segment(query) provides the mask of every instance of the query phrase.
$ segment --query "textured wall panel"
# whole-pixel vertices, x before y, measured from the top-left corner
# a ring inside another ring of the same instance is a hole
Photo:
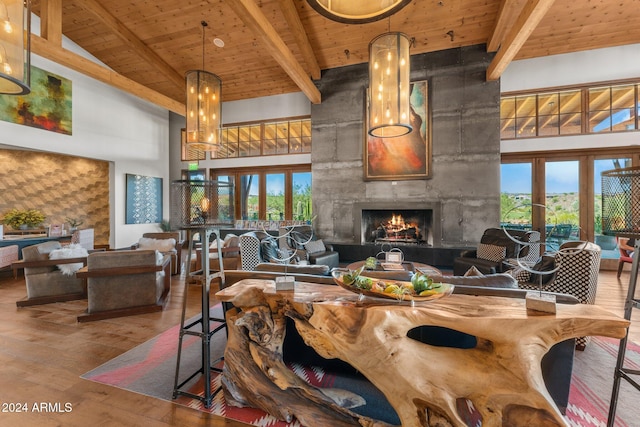
[[[95,228],[95,244],[108,244],[110,235],[109,182],[109,163],[105,161],[92,160],[57,154],[15,150],[0,150],[0,218],[11,208],[26,209],[40,209],[46,216],[45,224],[52,223],[65,223],[67,217],[78,218],[84,222],[80,228]]]

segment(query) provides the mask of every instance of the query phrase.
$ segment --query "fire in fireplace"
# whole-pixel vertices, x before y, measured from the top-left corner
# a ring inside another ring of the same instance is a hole
[[[374,243],[379,244],[383,243],[398,244],[424,244],[429,243],[432,220],[432,210],[428,209],[413,210],[375,209],[363,209],[361,222],[363,243]]]

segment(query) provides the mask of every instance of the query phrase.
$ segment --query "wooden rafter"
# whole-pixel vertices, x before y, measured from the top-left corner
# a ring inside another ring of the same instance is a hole
[[[45,39],[31,34],[31,47],[33,53],[56,62],[62,65],[117,88],[171,111],[184,116],[186,109],[184,104],[150,89],[111,70],[97,64],[83,57],[54,44]]]
[[[502,0],[493,30],[487,44],[487,52],[496,52],[499,48],[509,27],[513,22],[520,10],[518,3],[511,0]]]
[[[226,3],[253,33],[257,37],[263,42],[266,49],[282,68],[296,84],[312,103],[317,104],[321,102],[321,95],[318,89],[311,80],[302,66],[295,58],[293,54],[285,44],[264,14],[260,10],[253,0],[227,0]]]
[[[62,42],[62,0],[42,0],[40,26],[40,35],[51,43],[57,46],[61,46]]]
[[[320,69],[315,55],[294,4],[293,0],[279,0],[280,7],[284,15],[290,29],[293,35],[305,61],[307,67],[307,71],[313,80],[317,80],[320,79]]]
[[[180,74],[167,63],[154,51],[143,42],[121,22],[95,0],[75,0],[82,8],[90,12],[104,24],[118,37],[128,44],[131,48],[151,65],[166,76],[172,82],[181,88],[185,87],[185,78]]]
[[[489,81],[498,79],[526,41],[541,20],[552,5],[555,0],[528,0],[513,26],[507,35],[499,50],[487,69],[487,80]]]

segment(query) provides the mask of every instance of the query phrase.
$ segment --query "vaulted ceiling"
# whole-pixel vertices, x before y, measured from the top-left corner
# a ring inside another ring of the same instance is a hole
[[[222,101],[229,101],[301,91],[314,103],[321,103],[321,95],[312,81],[320,78],[321,70],[367,62],[369,41],[388,30],[405,32],[413,41],[411,55],[464,46],[486,43],[488,50],[496,54],[487,72],[487,79],[496,80],[513,60],[636,43],[640,43],[640,0],[415,0],[391,17],[375,22],[357,25],[334,22],[320,15],[303,0],[32,0],[32,9],[41,19],[40,37],[32,35],[32,52],[50,59],[180,114],[184,114],[184,75],[186,71],[203,68],[202,20],[206,21],[204,69],[218,75],[223,82]],[[61,43],[62,33],[109,67],[105,68],[67,50]],[[215,37],[225,42],[221,49],[212,42]]]

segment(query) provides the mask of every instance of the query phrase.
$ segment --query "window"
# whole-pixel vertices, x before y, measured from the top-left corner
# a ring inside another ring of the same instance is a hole
[[[210,179],[235,183],[234,192],[230,197],[234,197],[236,219],[249,220],[268,220],[272,221],[289,220],[312,220],[311,177],[311,165],[291,165],[289,166],[273,166],[260,168],[225,170],[220,169],[212,170]]]
[[[297,153],[311,153],[311,120],[308,118],[298,119],[253,123],[238,125],[227,125],[221,131],[221,148],[211,157],[220,158],[227,158],[248,157],[266,155],[281,155]]]
[[[569,240],[586,240],[598,243],[603,250],[602,258],[618,258],[614,237],[602,235],[601,212],[601,173],[606,170],[640,165],[640,147],[625,147],[616,149],[580,150],[570,150],[541,153],[502,153],[501,176],[501,213],[502,223],[514,227],[539,231],[549,250],[555,250],[563,243]],[[533,206],[532,210],[522,206],[518,207],[518,203]]]
[[[508,95],[501,97],[501,139],[512,139],[596,133],[638,131],[639,96],[637,83],[605,85],[572,89]]]

